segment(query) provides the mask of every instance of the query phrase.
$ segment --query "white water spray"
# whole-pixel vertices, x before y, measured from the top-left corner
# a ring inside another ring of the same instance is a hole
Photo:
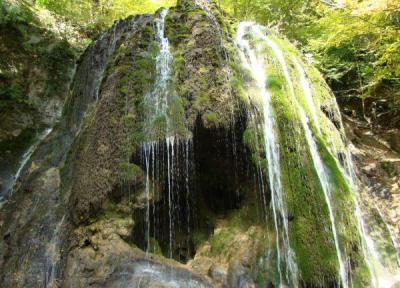
[[[250,71],[261,98],[262,104],[264,121],[263,126],[264,142],[268,164],[268,175],[271,194],[271,198],[276,232],[278,269],[280,277],[280,286],[289,285],[292,287],[298,287],[297,270],[297,266],[294,253],[290,246],[288,231],[288,219],[281,182],[279,143],[277,137],[277,127],[274,113],[270,101],[271,96],[265,86],[266,75],[264,70],[263,59],[257,57],[255,51],[251,47],[249,41],[245,38],[246,34],[259,35],[259,27],[249,22],[243,22],[239,24],[236,39],[236,45],[237,45],[241,61],[246,68]],[[283,264],[287,265],[282,269]],[[285,273],[285,278],[282,274]]]
[[[296,98],[293,85],[285,59],[282,51],[277,44],[264,34],[259,28],[258,30],[257,36],[264,40],[273,52],[280,65],[288,87],[290,95],[294,101],[300,115],[300,120],[306,135],[306,139],[309,147],[315,169],[319,178],[320,182],[328,208],[335,245],[339,266],[339,274],[342,286],[346,288],[348,285],[347,269],[342,254],[340,247],[339,239],[336,227],[331,190],[331,186],[329,177],[318,151],[316,143],[314,139],[308,123],[309,121],[304,110],[301,106]],[[301,73],[302,79],[302,84],[305,89],[304,94],[308,100],[306,101],[313,103],[311,97],[311,92],[306,82],[304,73]],[[318,119],[316,115],[314,119]]]
[[[363,214],[360,206],[361,200],[359,193],[360,188],[357,183],[359,182],[357,178],[349,147],[345,148],[344,160],[342,164],[336,155],[339,147],[335,147],[335,142],[330,139],[333,145],[329,149],[347,182],[351,191],[355,208],[354,214],[357,221],[357,227],[360,237],[363,256],[371,277],[371,286],[381,288],[390,287],[399,280],[399,276],[393,275],[385,266],[382,262],[382,257],[380,256],[373,239],[368,235],[368,228],[365,222]],[[292,60],[299,75],[303,94],[306,99],[306,103],[314,121],[314,124],[320,134],[321,133],[319,121],[316,112],[318,108],[312,99],[308,82],[305,76],[305,71],[297,60],[293,55]],[[340,130],[341,134],[346,142],[344,127],[341,119],[339,116]],[[308,120],[304,110],[300,107],[303,111],[301,112],[302,116],[303,127],[309,128],[304,125]],[[336,113],[340,114],[336,101],[333,104]],[[313,135],[307,132],[306,136],[310,137]]]

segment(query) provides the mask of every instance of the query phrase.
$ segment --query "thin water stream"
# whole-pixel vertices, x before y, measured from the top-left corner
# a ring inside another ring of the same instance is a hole
[[[189,174],[189,163],[192,156],[191,146],[192,141],[190,137],[179,137],[175,134],[174,127],[175,124],[170,117],[168,110],[173,97],[175,96],[171,83],[173,58],[170,48],[168,39],[165,35],[165,20],[168,10],[163,9],[155,19],[155,38],[159,47],[159,52],[156,58],[156,77],[153,88],[146,96],[144,100],[147,114],[145,128],[145,136],[149,138],[141,146],[141,157],[145,167],[146,175],[145,185],[146,209],[145,217],[147,254],[150,250],[151,241],[151,222],[155,223],[155,219],[150,219],[151,216],[155,217],[154,212],[154,200],[155,188],[154,183],[157,181],[163,181],[160,177],[166,176],[166,194],[168,209],[168,243],[168,255],[171,259],[174,255],[176,234],[181,228],[181,219],[179,218],[180,200],[180,191],[187,190],[182,195],[187,198],[185,202],[189,203],[191,177]],[[155,121],[156,122],[161,120],[165,122],[165,129],[164,134],[161,138],[151,139]],[[188,227],[186,230],[190,230],[190,205],[185,209],[188,209],[187,222]],[[185,183],[185,187],[178,186],[181,182]],[[187,170],[181,168],[183,162]],[[153,215],[151,215],[151,209],[153,209]]]
[[[31,158],[31,157],[38,147],[47,136],[52,132],[53,128],[48,128],[43,131],[37,138],[33,144],[28,148],[22,156],[17,170],[12,178],[11,182],[9,185],[9,190],[8,194],[0,196],[0,210],[6,202],[6,197],[13,194],[14,190],[16,189],[16,185],[25,167]]]
[[[262,102],[263,116],[263,131],[265,151],[268,164],[268,172],[269,186],[271,193],[271,199],[277,240],[277,258],[280,281],[281,286],[289,285],[291,287],[297,287],[298,283],[297,274],[297,266],[294,253],[290,246],[289,239],[288,219],[281,182],[281,173],[279,149],[279,143],[277,137],[277,126],[273,109],[271,103],[271,96],[266,87],[265,80],[266,80],[265,69],[263,63],[263,59],[258,57],[246,37],[247,33],[255,35],[259,33],[257,26],[249,22],[241,22],[238,27],[236,39],[236,43],[242,64],[251,72],[251,74]]]
[[[331,147],[331,152],[336,162],[337,166],[341,168],[341,171],[346,180],[351,191],[355,208],[354,214],[356,218],[358,231],[361,241],[361,247],[364,259],[369,271],[371,278],[371,286],[381,288],[390,286],[397,281],[398,276],[394,275],[385,268],[380,255],[373,240],[368,233],[368,228],[364,218],[360,203],[362,202],[359,193],[360,187],[358,184],[359,181],[356,175],[349,147],[345,147],[346,151],[344,157],[344,161],[341,162],[336,156],[337,153],[332,153],[333,151],[337,151],[338,147]],[[314,124],[320,134],[321,133],[319,120],[316,112],[318,108],[312,99],[311,90],[308,82],[305,76],[305,71],[297,60],[293,55],[292,59],[300,78],[303,94],[306,99],[307,106],[313,117]],[[347,141],[344,130],[343,124],[340,118],[340,130],[343,138]],[[302,122],[308,121],[305,111],[300,107],[299,109],[303,110],[301,114],[304,114]],[[340,114],[336,101],[334,105],[335,110]],[[305,133],[309,136],[313,134]]]
[[[328,173],[319,154],[317,145],[308,124],[309,122],[308,117],[296,98],[293,84],[283,52],[275,42],[258,30],[258,36],[265,41],[272,50],[281,67],[289,90],[289,94],[292,98],[298,110],[300,118],[305,134],[312,158],[315,170],[316,170],[325,198],[328,208],[330,221],[339,265],[339,274],[341,281],[342,287],[348,287],[348,279],[347,275],[348,273],[344,258],[340,247],[339,238],[337,230],[332,197],[331,184]],[[306,98],[311,96],[308,89],[302,92]],[[313,103],[310,98],[306,101]]]

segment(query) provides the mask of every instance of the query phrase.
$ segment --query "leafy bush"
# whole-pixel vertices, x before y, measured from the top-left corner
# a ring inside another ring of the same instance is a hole
[[[8,2],[4,0],[0,0],[0,25],[9,24],[14,24],[29,23],[34,21],[34,17],[32,12],[31,11],[27,6],[22,3],[14,3]]]
[[[47,9],[58,15],[62,16],[69,20],[74,24],[81,27],[82,32],[91,37],[95,37],[97,35],[103,30],[111,25],[116,20],[121,19],[133,14],[153,13],[161,6],[169,7],[175,4],[176,0],[157,0],[153,1],[141,0],[99,0],[95,1],[91,0],[37,0],[36,5]]]

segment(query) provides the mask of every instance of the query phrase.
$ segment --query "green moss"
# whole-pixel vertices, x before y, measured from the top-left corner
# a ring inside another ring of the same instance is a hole
[[[235,238],[236,233],[235,232],[233,228],[225,229],[227,228],[223,228],[215,231],[214,235],[212,237],[210,242],[211,248],[210,253],[214,256],[223,254],[226,250],[230,248],[231,244]]]
[[[301,131],[296,132],[296,130],[286,123],[280,121],[280,125],[287,127],[279,129],[283,134],[280,138],[282,142],[285,141],[281,149],[282,181],[286,194],[286,200],[289,214],[293,219],[289,224],[290,242],[295,253],[300,273],[303,280],[307,283],[326,283],[335,282],[337,277],[338,265],[333,238],[332,231],[325,228],[330,226],[328,211],[322,189],[320,185],[318,176],[315,171],[310,154],[307,150],[307,144],[301,136]]]
[[[179,79],[178,78],[180,73],[184,66],[185,62],[184,56],[179,53],[179,51],[175,51],[174,56],[173,68],[174,74],[174,79],[176,83]],[[177,84],[176,90],[179,90],[180,86],[178,85]]]
[[[231,85],[234,90],[240,99],[240,100],[246,104],[246,106],[249,106],[250,104],[249,98],[244,87],[244,83],[243,82],[240,78],[236,77],[232,77],[231,80]]]
[[[192,235],[192,240],[195,247],[197,249],[208,240],[208,234],[201,230],[195,230]]]
[[[93,104],[91,106],[90,104],[86,111],[83,119],[82,128],[84,130],[90,127],[95,118],[97,109],[97,106]]]
[[[158,242],[155,238],[151,237],[150,236],[149,243],[149,252],[156,255],[162,256],[162,250]]]
[[[178,96],[174,96],[170,101],[167,113],[172,124],[172,128],[171,128],[175,135],[179,136],[182,138],[186,138],[188,135],[188,131],[185,124],[185,112],[183,104],[183,99]]]
[[[149,48],[149,52],[152,58],[155,59],[159,53],[160,52],[159,45],[157,41],[152,41]]]
[[[210,95],[206,92],[196,97],[194,102],[194,106],[197,108],[199,108],[203,106],[207,103],[208,103],[210,99]]]
[[[208,111],[202,115],[202,119],[204,126],[208,128],[213,127],[216,125],[218,119],[218,115],[214,112]]]
[[[186,18],[187,14],[184,17],[181,13],[181,11],[178,11],[177,8],[172,8],[167,15],[165,20],[166,34],[172,46],[177,47],[181,44],[184,44],[188,39],[190,34],[189,27],[182,20]]]
[[[249,127],[243,132],[242,139],[242,140],[245,145],[249,147],[254,147],[254,146],[257,142],[256,136],[257,138],[257,136],[254,130]]]
[[[150,140],[151,139],[157,139],[157,140],[165,138],[165,136],[167,129],[167,120],[166,115],[162,114],[158,115],[156,115],[152,120],[150,131],[148,131]]]
[[[266,82],[266,87],[271,90],[278,91],[276,90],[281,90],[283,87],[283,79],[277,75],[273,75],[269,74],[267,77]]]
[[[260,56],[264,56],[267,63],[265,69],[267,73],[266,86],[271,94],[271,100],[277,123],[276,131],[280,147],[281,178],[287,210],[290,218],[289,225],[290,244],[295,253],[300,274],[302,281],[308,285],[318,285],[327,286],[338,281],[338,264],[332,232],[326,228],[331,226],[327,205],[319,179],[314,167],[312,159],[296,107],[291,98],[289,89],[278,63],[272,58],[273,52],[267,47]],[[355,268],[361,271],[365,268],[360,256],[359,245],[356,224],[353,216],[353,206],[351,194],[344,178],[334,159],[329,153],[323,140],[319,138],[319,148],[322,159],[326,166],[333,184],[332,190],[336,215],[342,215],[337,217],[336,222],[339,234],[341,250],[346,252],[356,264]],[[263,123],[256,113],[248,124],[243,136],[243,142],[251,149],[253,162],[267,174],[267,167],[264,154],[260,152],[260,147],[254,143],[262,143],[262,130],[255,129],[257,123]],[[293,47],[279,43],[282,49],[290,54]],[[260,44],[258,39],[250,39],[253,44]],[[292,68],[289,64],[289,73],[293,73]],[[294,80],[295,91],[297,85]]]
[[[141,174],[142,176],[142,171],[140,167],[134,164],[126,162],[124,162],[119,164],[119,173],[121,178],[128,180],[134,180],[140,176]]]

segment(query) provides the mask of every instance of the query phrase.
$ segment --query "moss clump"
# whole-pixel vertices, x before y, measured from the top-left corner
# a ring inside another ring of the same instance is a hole
[[[152,120],[151,125],[149,131],[146,132],[148,138],[152,140],[160,140],[165,138],[167,129],[167,119],[166,115],[162,114],[160,114],[155,116]]]
[[[186,127],[185,120],[185,112],[182,98],[178,96],[174,95],[170,100],[167,113],[171,122],[172,127],[169,128],[173,133],[174,134],[182,138],[186,138],[187,137],[189,133]]]
[[[254,150],[255,146],[257,142],[257,140],[256,138],[258,137],[254,130],[249,127],[243,132],[242,139],[243,143],[247,146]]]
[[[266,87],[268,87],[268,89],[276,91],[281,90],[283,87],[283,82],[282,78],[277,75],[271,75],[271,74],[267,76],[266,83]]]
[[[202,119],[204,126],[204,127],[208,128],[215,127],[216,124],[218,119],[218,115],[214,112],[208,111],[202,115]]]
[[[155,238],[151,237],[150,236],[149,243],[149,252],[155,255],[163,256],[162,251],[162,250],[158,242]]]
[[[236,234],[236,230],[235,232],[233,228],[228,228],[230,229],[217,229],[212,237],[210,242],[211,248],[211,255],[216,256],[216,255],[220,255],[224,253],[224,251],[230,248],[230,244],[234,241]]]
[[[228,66],[224,67],[226,61],[224,58],[225,54],[225,43],[231,43],[225,39],[221,40],[221,36],[216,30],[215,23],[208,17],[206,12],[191,1],[179,3],[177,7],[170,9],[166,19],[166,34],[170,41],[174,57],[174,84],[179,97],[183,99],[187,100],[184,104],[188,126],[193,126],[198,116],[212,120],[207,123],[211,127],[220,127],[229,125],[234,116],[236,102],[234,97],[236,97],[230,84],[230,70]],[[219,116],[213,119],[203,113],[213,112]],[[220,21],[223,25],[223,18],[221,15]],[[211,4],[213,10],[216,4]],[[228,97],[232,101],[226,101]]]
[[[142,169],[138,166],[134,164],[125,162],[119,164],[120,173],[120,177],[127,180],[134,180],[138,178],[138,177],[142,175]]]

